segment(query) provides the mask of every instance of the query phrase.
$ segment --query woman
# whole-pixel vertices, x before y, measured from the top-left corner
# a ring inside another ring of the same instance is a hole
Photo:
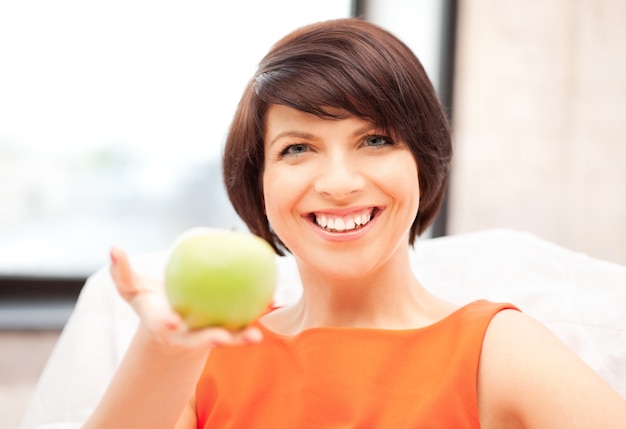
[[[160,286],[134,275],[123,252],[113,248],[111,270],[119,290],[142,318],[138,331],[112,383],[85,427],[148,428],[280,427],[427,427],[622,428],[626,419],[626,402],[541,325],[523,315],[512,305],[479,301],[459,308],[430,294],[413,274],[409,262],[409,247],[434,219],[443,196],[451,154],[450,133],[443,110],[420,63],[405,45],[383,29],[362,21],[351,19],[319,23],[298,30],[278,42],[263,60],[240,101],[227,141],[224,156],[225,183],[234,207],[253,233],[267,239],[279,254],[289,251],[295,256],[303,287],[303,296],[295,305],[270,311],[242,332],[230,332],[216,327],[190,333],[168,305]]]

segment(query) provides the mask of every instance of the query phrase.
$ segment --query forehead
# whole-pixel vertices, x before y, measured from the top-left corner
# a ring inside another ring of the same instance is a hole
[[[326,107],[322,106],[319,108],[319,112],[310,112],[299,110],[299,109],[282,104],[269,104],[265,116],[265,121],[266,123],[271,120],[282,119],[289,117],[294,120],[308,121],[321,120],[331,120],[346,119],[356,116],[344,109],[332,107]]]
[[[348,131],[351,130],[356,133],[365,131],[374,128],[374,124],[368,120],[354,116],[341,109],[324,109],[328,114],[324,117],[302,111],[283,105],[271,104],[268,109],[265,116],[264,137],[266,144],[270,144],[284,135],[291,135],[306,134],[312,137],[318,133],[323,134],[326,132],[338,131],[339,126],[342,130]]]

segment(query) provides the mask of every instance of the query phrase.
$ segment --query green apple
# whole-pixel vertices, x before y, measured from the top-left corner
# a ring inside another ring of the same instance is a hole
[[[243,328],[267,310],[272,301],[277,275],[274,250],[266,241],[255,235],[249,233],[207,228],[194,228],[182,234],[174,243],[166,265],[165,282],[167,296],[174,310],[179,313],[190,328],[194,329],[211,326],[221,326],[231,330],[237,330]]]

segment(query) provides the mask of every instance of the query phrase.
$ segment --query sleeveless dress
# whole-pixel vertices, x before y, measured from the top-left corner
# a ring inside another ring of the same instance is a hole
[[[391,330],[356,328],[312,328],[293,336],[280,336],[257,323],[265,338],[260,344],[218,348],[212,351],[196,389],[198,428],[269,428],[273,429],[338,428],[479,428],[477,394],[478,365],[484,336],[491,319],[501,310],[517,308],[509,304],[476,301],[457,310],[442,320],[424,328],[405,330]]]

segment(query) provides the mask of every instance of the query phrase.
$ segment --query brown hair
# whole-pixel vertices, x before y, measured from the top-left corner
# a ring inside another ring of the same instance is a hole
[[[226,188],[234,208],[252,232],[266,239],[281,256],[283,245],[273,233],[264,213],[262,172],[264,163],[264,120],[269,104],[280,104],[325,118],[334,118],[329,112],[338,109],[369,121],[407,144],[417,161],[420,192],[420,209],[411,227],[410,244],[429,226],[434,219],[442,203],[452,154],[450,131],[446,116],[429,79],[420,62],[406,45],[390,33],[374,24],[354,18],[348,18],[317,23],[298,29],[277,42],[259,64],[257,72],[245,90],[234,117],[227,137],[223,158],[223,171]]]

